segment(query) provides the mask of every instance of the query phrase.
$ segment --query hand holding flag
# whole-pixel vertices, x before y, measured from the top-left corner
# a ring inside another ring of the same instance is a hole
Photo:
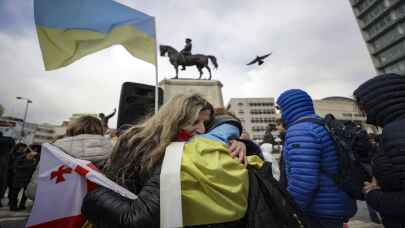
[[[74,158],[64,152],[58,148],[50,144],[43,144],[42,148],[38,179],[37,180],[38,185],[33,209],[26,226],[30,228],[52,228],[56,227],[79,228],[84,224],[85,220],[81,213],[82,202],[87,192],[92,190],[96,184],[110,189],[130,199],[136,199],[137,196],[110,180],[97,170],[93,164],[87,161]]]

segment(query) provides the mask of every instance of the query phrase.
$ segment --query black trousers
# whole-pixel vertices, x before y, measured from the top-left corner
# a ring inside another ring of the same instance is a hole
[[[22,188],[11,188],[10,197],[10,209],[14,209],[21,208],[25,207],[25,202],[26,204],[27,197],[25,193],[26,187]],[[23,191],[22,197],[19,203],[18,202],[18,196],[21,191],[22,189]]]

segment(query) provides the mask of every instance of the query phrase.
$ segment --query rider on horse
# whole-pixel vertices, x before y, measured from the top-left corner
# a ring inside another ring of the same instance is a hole
[[[188,56],[193,55],[191,54],[192,46],[192,40],[190,38],[186,38],[186,41],[185,39],[186,44],[185,47],[179,52],[184,56],[183,58],[184,58],[184,62],[186,62],[186,58],[185,57]],[[186,70],[185,65],[183,65],[181,70]]]

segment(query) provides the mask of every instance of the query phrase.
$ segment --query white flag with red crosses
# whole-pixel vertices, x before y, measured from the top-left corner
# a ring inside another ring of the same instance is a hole
[[[104,186],[130,199],[136,199],[137,196],[104,176],[91,162],[74,158],[67,154],[57,147],[47,143],[42,145],[41,157],[39,165],[39,173],[37,181],[37,190],[34,205],[26,226],[30,228],[53,228],[58,227],[75,228],[79,228],[84,224],[85,219],[81,214],[82,201],[87,192],[92,190],[97,185]]]

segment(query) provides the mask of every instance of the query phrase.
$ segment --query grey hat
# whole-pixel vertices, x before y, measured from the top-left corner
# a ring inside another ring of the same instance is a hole
[[[208,127],[208,131],[210,131],[215,128],[221,125],[226,123],[231,124],[233,125],[239,129],[239,133],[241,134],[243,130],[242,126],[239,120],[235,118],[230,115],[224,114],[216,116],[215,116],[213,121],[212,121]]]

